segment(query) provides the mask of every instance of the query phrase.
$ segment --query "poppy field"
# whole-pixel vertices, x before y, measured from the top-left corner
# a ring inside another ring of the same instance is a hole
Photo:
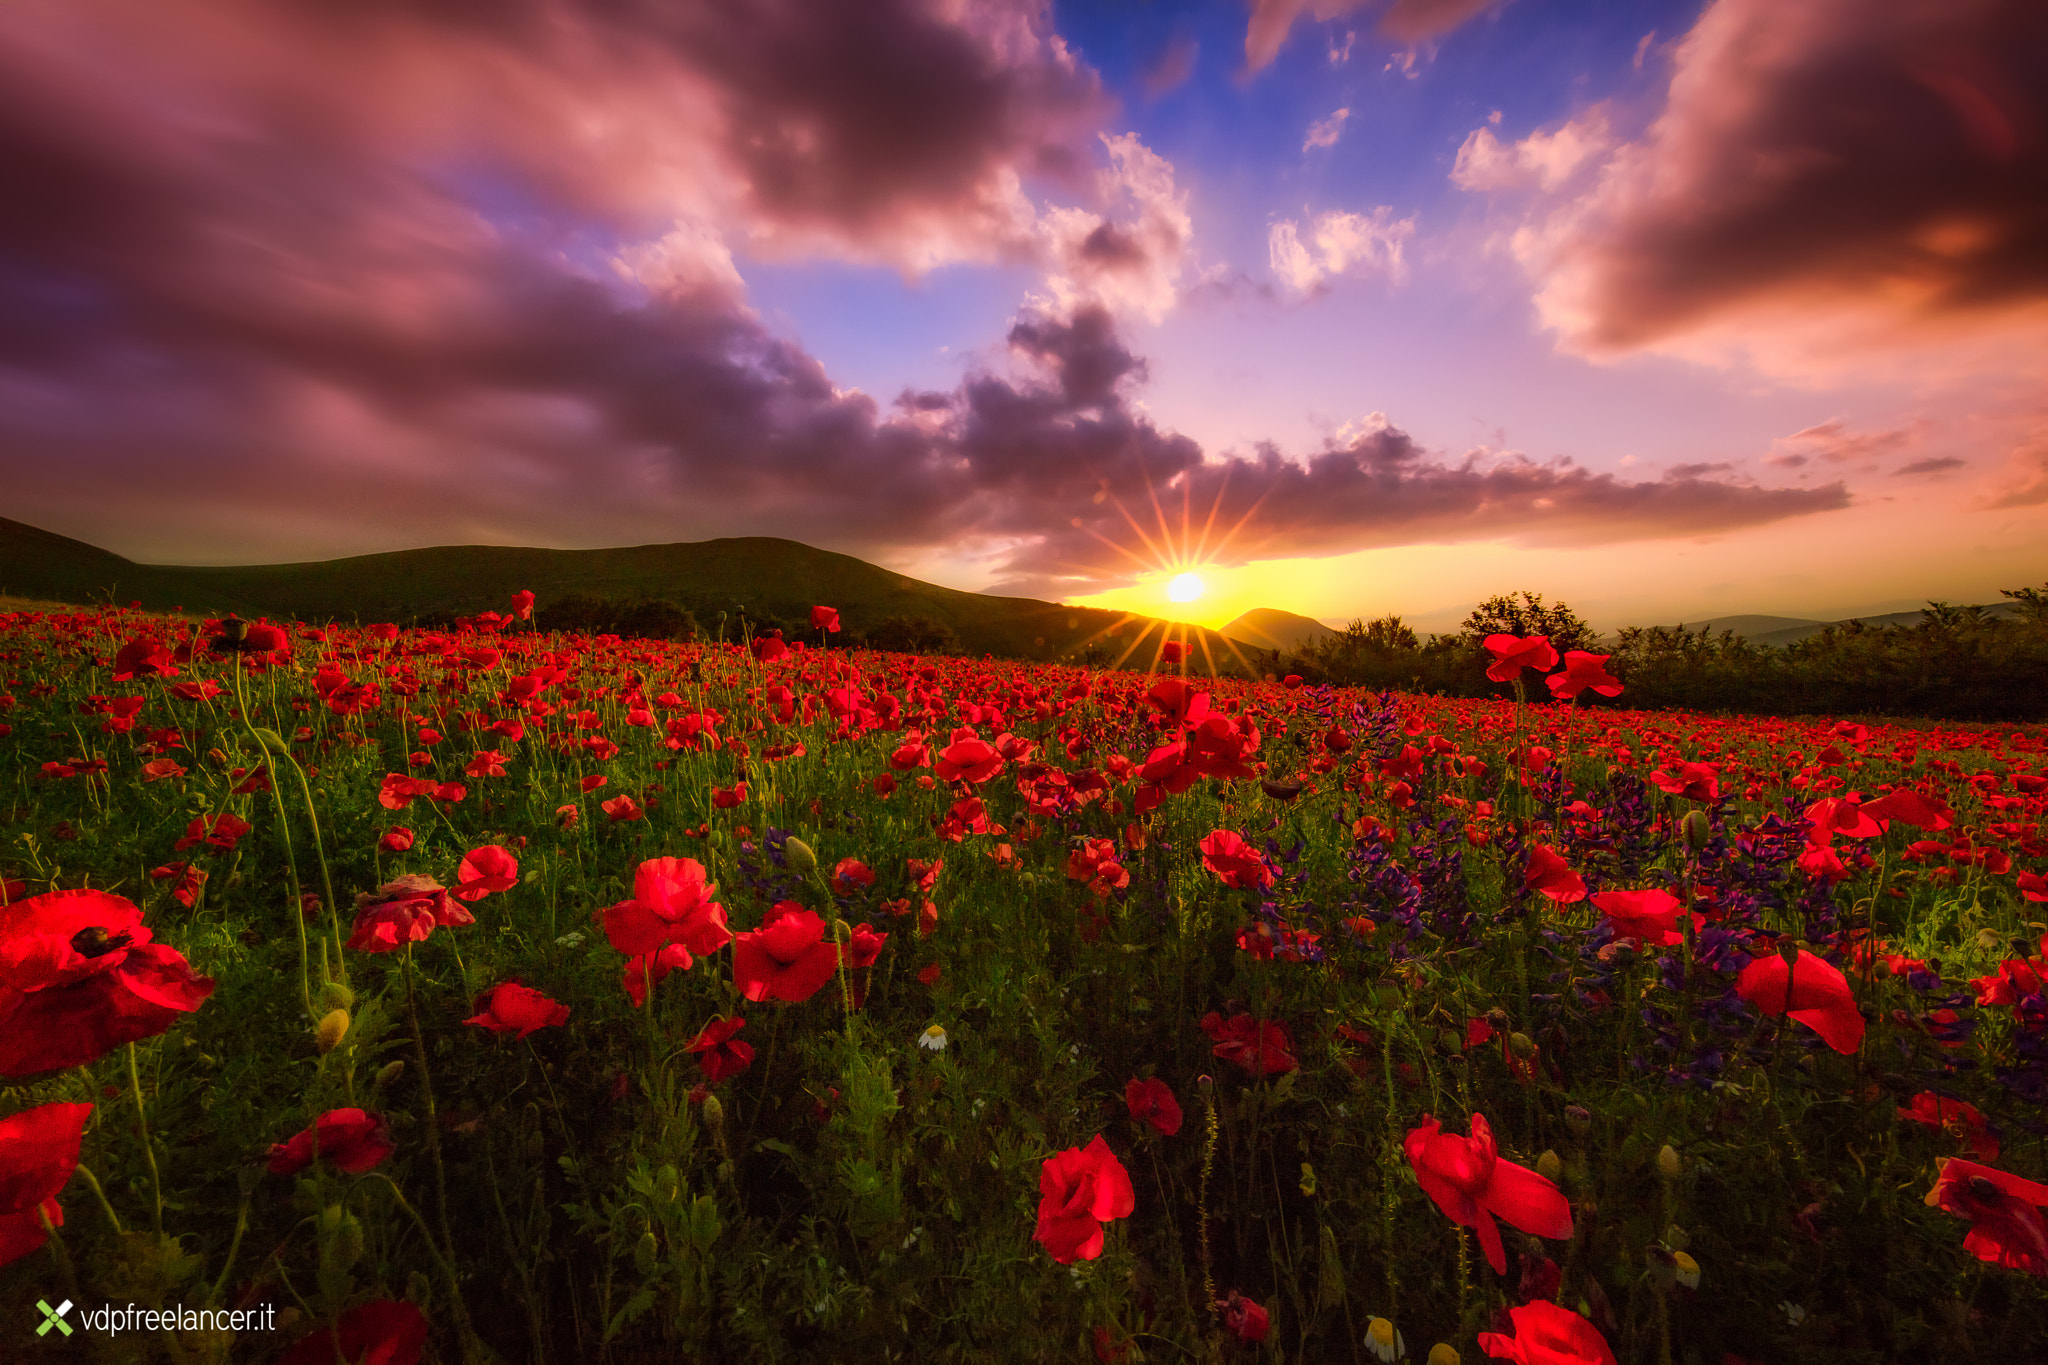
[[[667,643],[536,631],[528,596],[445,631],[188,620],[114,608],[0,613],[0,1358],[207,1361],[1462,1361],[1698,1363],[2041,1360],[2048,1351],[2048,773],[2043,730],[1632,711],[1598,655],[1495,635],[1484,667],[1515,699],[1451,699],[1190,676],[1170,643],[1143,672],[841,650],[826,606],[805,639]],[[58,1300],[181,1312],[153,1330],[51,1334]],[[257,1331],[190,1312],[268,1307]]]

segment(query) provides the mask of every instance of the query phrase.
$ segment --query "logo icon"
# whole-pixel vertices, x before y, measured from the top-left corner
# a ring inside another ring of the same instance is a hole
[[[44,1320],[36,1330],[38,1336],[45,1336],[55,1327],[65,1338],[73,1334],[73,1328],[63,1320],[63,1316],[74,1306],[68,1298],[60,1306],[53,1310],[45,1301],[39,1299],[36,1306],[43,1314]]]

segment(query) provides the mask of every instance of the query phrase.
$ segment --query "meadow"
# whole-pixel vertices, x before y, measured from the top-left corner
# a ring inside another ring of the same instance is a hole
[[[2041,1359],[2048,1350],[2048,881],[2043,729],[1700,714],[1580,705],[1618,687],[1595,656],[1501,635],[1486,644],[1507,701],[1195,677],[1169,647],[1143,672],[835,649],[829,607],[802,638],[663,643],[536,631],[528,597],[441,631],[189,620],[117,608],[0,611],[0,1357],[230,1361],[1430,1361],[1765,1363]],[[270,1320],[108,1332],[43,1321],[57,1302],[275,1312]]]

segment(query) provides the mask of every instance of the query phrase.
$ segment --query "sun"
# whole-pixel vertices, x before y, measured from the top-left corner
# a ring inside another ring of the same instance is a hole
[[[1193,573],[1182,573],[1172,579],[1167,588],[1167,598],[1178,605],[1198,600],[1205,592],[1205,585],[1201,577]]]

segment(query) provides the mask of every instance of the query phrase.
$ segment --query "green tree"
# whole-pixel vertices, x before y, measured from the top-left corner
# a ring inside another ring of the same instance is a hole
[[[1546,604],[1542,593],[1521,592],[1489,598],[1479,604],[1460,626],[1459,637],[1475,646],[1491,634],[1509,634],[1518,636],[1545,635],[1560,654],[1569,650],[1592,650],[1597,643],[1597,637],[1591,627],[1565,603]]]

